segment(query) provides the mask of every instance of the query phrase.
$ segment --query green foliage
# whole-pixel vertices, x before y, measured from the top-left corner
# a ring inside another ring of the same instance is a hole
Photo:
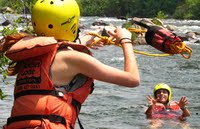
[[[151,17],[166,18],[170,18],[189,19],[200,19],[199,17],[200,13],[200,5],[199,7],[200,0],[166,0],[168,1],[161,0],[157,1],[153,0],[77,0],[78,4],[80,5],[81,13],[82,16],[109,16],[114,17],[118,16],[135,17],[146,17],[153,18]],[[2,7],[9,6],[19,14],[27,13],[31,13],[31,8],[33,5],[37,0],[0,0],[0,8]]]
[[[13,0],[15,1],[9,0],[10,1],[5,0],[1,0],[0,5],[1,6],[5,5],[11,7],[14,11],[15,9],[15,15],[16,17],[12,19],[12,24],[6,27],[3,27],[3,28],[0,32],[2,36],[7,36],[18,32],[18,28],[21,26],[19,25],[23,26],[23,30],[20,31],[24,31],[28,33],[32,33],[32,27],[30,26],[30,22],[28,18],[25,16],[27,16],[26,14],[27,12],[30,13],[34,2],[36,2],[36,0],[31,0],[33,1],[27,0],[28,1],[22,0]],[[0,56],[0,72],[2,75],[2,79],[5,84],[7,84],[8,83],[6,79],[7,79],[7,73],[6,68],[8,65],[10,61],[8,58],[6,58],[2,53]],[[0,87],[0,98],[1,100],[5,98],[6,96]],[[23,14],[23,16],[18,15],[20,14]],[[6,13],[2,15],[6,15]]]
[[[3,91],[0,89],[0,99],[2,100],[8,95],[5,95]]]
[[[160,20],[162,19],[154,18],[150,21],[152,22],[156,25],[161,26],[163,26],[163,22]]]
[[[0,0],[0,7],[8,6],[6,5],[8,4],[7,0]]]
[[[122,25],[122,27],[127,29],[131,27],[132,25],[133,24],[129,21],[125,23]]]
[[[200,19],[200,15],[199,11],[200,13],[200,7],[199,9],[200,5],[200,1],[198,0],[184,0],[186,1],[178,5],[176,11],[174,13],[174,18],[181,19],[195,19],[199,20]]]
[[[5,68],[9,62],[9,59],[5,57],[5,56],[1,54],[0,57],[0,72],[3,76],[3,78],[2,79],[5,84],[7,84],[7,80],[6,82],[7,77],[7,73]],[[0,98],[1,100],[5,98],[6,96],[1,89],[0,87]]]
[[[131,17],[135,16],[140,17],[156,17],[161,19],[168,18],[195,19],[199,19],[200,11],[199,5],[200,1],[198,0],[170,0],[166,1],[162,0],[163,1],[147,0],[108,0],[110,1],[105,0],[101,0],[101,2],[92,0],[79,0],[80,5],[82,14],[84,16],[122,16]]]
[[[163,19],[167,18],[167,16],[163,11],[159,11],[157,14],[156,18]]]
[[[0,54],[0,72],[3,76],[3,78],[2,79],[5,84],[7,83],[6,78],[7,80],[7,73],[6,68],[8,65],[10,61],[7,57],[6,58],[4,54]],[[5,27],[1,30],[0,31],[2,34],[2,36],[5,36],[10,35],[16,33],[17,33],[17,27],[12,27],[14,28],[9,27]],[[3,97],[1,95],[3,94],[0,94],[0,97]]]
[[[17,33],[17,29],[16,28],[4,27],[3,30],[0,31],[1,32],[3,36],[11,35],[12,34]]]
[[[127,22],[122,25],[122,27],[128,29],[133,27],[134,29],[134,27],[130,21]],[[132,31],[132,35],[131,39],[134,40],[138,37],[138,34],[133,32]]]

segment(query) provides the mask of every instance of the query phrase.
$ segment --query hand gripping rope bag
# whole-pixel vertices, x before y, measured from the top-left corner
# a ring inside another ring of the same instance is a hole
[[[170,31],[165,28],[159,26],[153,25],[148,25],[138,21],[132,20],[132,22],[147,29],[147,31],[145,35],[145,39],[148,44],[161,51],[170,54],[181,54],[184,58],[188,59],[190,58],[192,53],[192,49],[187,46],[186,45],[181,39]]]

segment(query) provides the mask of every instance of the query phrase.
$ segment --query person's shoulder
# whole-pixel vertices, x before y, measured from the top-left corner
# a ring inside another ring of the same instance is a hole
[[[78,51],[73,49],[70,47],[66,47],[66,48],[58,50],[56,54],[56,56],[65,57],[71,57],[72,58],[77,56],[81,54],[82,54],[82,53]]]
[[[172,100],[168,103],[171,104],[178,104],[180,102],[173,100]]]
[[[64,59],[70,60],[68,59],[72,60],[81,59],[87,58],[85,59],[89,58],[93,58],[91,56],[85,53],[75,50],[74,50],[70,48],[68,49],[69,48],[65,49],[64,49],[57,51],[56,56],[57,57]]]

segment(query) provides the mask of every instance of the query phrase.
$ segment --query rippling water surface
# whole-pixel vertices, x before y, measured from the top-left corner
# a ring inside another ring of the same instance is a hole
[[[141,83],[139,87],[130,89],[102,82],[96,81],[95,89],[92,95],[91,94],[82,107],[81,113],[79,117],[85,129],[151,129],[160,123],[160,129],[196,129],[200,128],[199,118],[200,112],[200,81],[199,77],[200,73],[200,49],[200,43],[193,43],[187,42],[187,45],[193,49],[193,56],[188,60],[184,59],[181,55],[176,55],[168,57],[152,57],[136,54],[141,77]],[[170,85],[173,91],[173,99],[178,101],[181,96],[186,96],[189,101],[188,109],[190,110],[191,116],[184,122],[165,120],[167,121],[150,121],[145,118],[144,112],[147,107],[147,103],[146,96],[153,93],[152,92],[154,85],[161,82],[166,83]],[[94,56],[106,64],[123,69],[123,58],[121,49],[119,47],[111,46],[107,46],[97,50],[91,50],[94,52]],[[13,99],[12,92],[13,94],[13,86],[15,77],[9,77],[10,84],[4,85],[1,81],[0,85],[2,89],[8,96],[5,100],[0,101],[0,127],[6,122],[6,118],[9,116]],[[190,31],[200,32],[200,21],[189,21],[165,20],[164,24],[172,24],[178,26],[178,33]],[[108,23],[111,23],[115,25],[122,25],[125,21],[112,18],[86,17],[82,17],[81,21],[87,28],[82,33],[95,29],[90,25],[96,20],[102,20]],[[161,53],[150,46],[135,46],[135,49],[151,53]],[[78,123],[75,128],[79,129]]]

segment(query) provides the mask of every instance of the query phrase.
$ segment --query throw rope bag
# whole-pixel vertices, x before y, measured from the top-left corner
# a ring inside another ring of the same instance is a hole
[[[188,59],[190,58],[192,53],[192,49],[187,46],[186,45],[181,39],[170,31],[164,28],[159,26],[153,25],[150,26],[141,22],[140,22],[133,20],[132,21],[132,22],[141,26],[147,29],[147,31],[145,35],[146,42],[150,45],[159,50],[165,53],[172,54],[181,54],[184,58]],[[184,55],[187,54],[188,56]]]

